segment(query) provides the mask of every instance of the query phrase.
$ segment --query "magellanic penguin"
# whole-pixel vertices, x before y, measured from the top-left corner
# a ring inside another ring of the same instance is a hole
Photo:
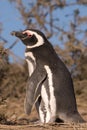
[[[77,123],[80,122],[84,122],[77,109],[76,101],[74,91],[72,79],[70,74],[68,70],[64,64],[58,56],[53,48],[53,47],[42,32],[38,30],[30,29],[22,31],[13,31],[12,34],[21,39],[21,40],[24,44],[26,47],[25,56],[28,66],[29,73],[29,77],[26,90],[25,105],[25,112],[28,114],[32,113],[31,112],[31,110],[34,104],[36,105],[36,108],[39,115],[40,121],[42,123],[50,123],[55,122],[57,118],[62,120],[64,122],[73,122]]]

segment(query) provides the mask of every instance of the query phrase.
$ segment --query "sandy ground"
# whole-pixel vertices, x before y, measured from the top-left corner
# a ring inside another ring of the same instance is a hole
[[[23,107],[24,103],[23,104],[24,100],[24,97],[20,98],[9,98],[1,103],[0,106],[0,129],[3,130],[87,130],[87,123],[81,124],[57,124],[59,123],[55,124],[49,124],[39,125],[33,124],[33,122],[31,121],[38,119],[38,116],[36,112],[35,107],[32,111],[31,115],[29,116],[25,115]],[[86,101],[85,101],[82,99],[77,98],[78,109],[81,115],[84,119],[85,120],[87,121],[87,106]]]
[[[3,130],[87,130],[87,124],[82,124],[84,125],[50,125],[36,126],[25,125],[19,126],[10,126],[2,125],[4,126],[0,125],[0,129]]]

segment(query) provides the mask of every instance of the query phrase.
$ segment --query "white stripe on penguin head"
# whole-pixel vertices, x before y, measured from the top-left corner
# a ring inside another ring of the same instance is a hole
[[[28,33],[32,35],[34,34],[38,40],[38,42],[34,45],[31,46],[27,45],[27,48],[31,49],[32,48],[38,47],[44,44],[44,40],[39,34],[35,32],[30,30],[27,30],[22,33],[27,33],[28,35]]]

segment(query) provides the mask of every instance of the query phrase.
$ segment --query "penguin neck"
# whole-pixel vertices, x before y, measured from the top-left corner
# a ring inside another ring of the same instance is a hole
[[[26,47],[26,50],[24,51],[28,52],[30,51],[33,52],[34,50],[41,49],[44,45],[43,43],[43,45],[31,48]]]

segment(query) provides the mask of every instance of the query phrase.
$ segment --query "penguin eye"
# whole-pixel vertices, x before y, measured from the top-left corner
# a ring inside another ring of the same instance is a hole
[[[33,36],[31,34],[27,35],[29,36],[29,38]]]
[[[32,34],[30,32],[26,31],[24,31],[23,34],[24,38],[31,38],[32,36]]]
[[[30,37],[28,38],[32,37],[32,35],[27,33],[24,33],[24,37]]]

